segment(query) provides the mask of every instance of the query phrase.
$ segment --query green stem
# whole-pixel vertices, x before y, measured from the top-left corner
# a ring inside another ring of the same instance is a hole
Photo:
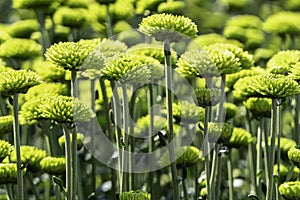
[[[96,196],[96,160],[93,156],[91,160],[92,168],[91,177],[92,181],[91,185],[92,187],[92,191],[90,192],[94,192]],[[91,108],[94,113],[96,113],[95,102],[96,99],[95,94],[95,79],[92,79],[91,82],[91,86],[90,90],[91,94]],[[95,142],[94,144],[95,138],[95,127],[96,125],[94,120],[92,120],[91,125],[91,136],[92,148],[95,149]],[[107,118],[106,120],[108,120]]]
[[[13,115],[14,119],[13,124],[14,142],[15,149],[16,153],[17,167],[17,186],[18,190],[17,192],[18,196],[18,200],[23,200],[24,198],[24,192],[23,179],[23,175],[21,163],[20,140],[20,136],[19,117],[19,110],[18,95],[16,92],[13,97]]]
[[[205,165],[206,183],[206,188],[207,192],[208,200],[211,200],[211,191],[210,189],[211,185],[209,179],[210,181],[210,168],[209,151],[209,143],[207,138],[208,132],[208,124],[209,120],[210,112],[211,107],[210,106],[206,106],[205,109],[204,126],[204,149],[205,161]],[[196,190],[197,194],[196,192],[197,195],[199,192],[199,190]]]
[[[233,175],[232,166],[231,155],[232,153],[230,149],[227,161],[228,178],[229,192],[229,200],[233,200],[234,199],[234,195],[233,180]]]
[[[72,178],[71,180],[72,172],[72,167],[71,169],[72,164],[71,145],[70,132],[66,124],[62,124],[62,126],[65,138],[65,147],[66,165],[66,200],[72,200]]]
[[[47,51],[46,50],[50,45],[49,33],[48,32],[46,28],[45,23],[44,10],[42,9],[35,9],[36,17],[37,15],[38,22],[40,26],[41,38],[41,43],[43,48],[43,52]]]
[[[269,171],[267,183],[267,189],[266,200],[272,200],[273,192],[273,187],[274,183],[273,176],[273,169],[275,157],[275,148],[276,150],[275,144],[278,128],[278,119],[277,121],[278,116],[278,112],[277,99],[275,98],[276,99],[272,99],[272,103],[271,122],[271,133],[270,138],[271,136],[271,142],[269,160]]]
[[[172,108],[173,98],[171,89],[172,87],[172,72],[171,59],[170,42],[166,40],[164,43],[165,63],[165,73],[166,79],[165,77],[166,85],[166,92],[167,114],[169,142],[169,156],[171,161],[175,161],[175,144],[173,140],[174,140],[173,121],[173,115]],[[173,192],[173,199],[175,200],[179,200],[180,198],[179,190],[178,185],[177,175],[176,162],[172,162],[171,165],[172,180]]]
[[[109,38],[113,36],[113,33],[112,24],[110,12],[109,5],[110,4],[106,5],[106,9],[107,15],[106,14],[107,29],[107,38]]]
[[[7,196],[8,200],[14,200],[13,189],[12,188],[12,184],[6,184]]]
[[[224,113],[224,104],[226,100],[225,88],[226,78],[226,74],[222,74],[221,81],[221,97],[219,105],[218,118],[218,122],[223,122],[225,120]]]
[[[150,154],[153,150],[153,141],[152,136],[154,133],[154,112],[152,107],[154,104],[154,95],[153,84],[150,83],[149,85],[148,92],[148,107],[150,118],[149,134],[148,141],[148,145],[149,149],[148,151]],[[154,172],[150,172],[149,174],[148,181],[148,185],[151,196],[151,199],[154,200],[154,189],[153,184],[154,176]]]
[[[186,179],[182,180],[183,191],[184,195],[184,200],[188,200],[189,199],[188,196],[187,188],[186,184],[186,180],[184,180]]]
[[[218,166],[218,162],[219,158],[218,160],[219,145],[217,143],[214,148],[212,160],[212,168],[211,166],[212,171],[210,177],[209,183],[210,187],[210,191],[215,191],[216,185],[216,176],[218,171],[217,166]],[[209,199],[207,200],[211,200],[215,199],[215,192],[211,192],[210,196],[209,194]]]
[[[295,97],[295,112],[294,116],[295,130],[296,135],[295,133],[294,135],[295,140],[299,146],[300,144],[300,135],[299,133],[300,129],[299,118],[300,102],[300,96],[298,93]]]
[[[260,125],[258,126],[257,135],[257,153],[256,160],[257,158],[256,165],[256,188],[257,194],[256,194],[259,198],[263,198],[261,196],[261,176],[260,176],[257,174],[262,172],[262,140],[263,134],[264,120],[262,119],[260,119]]]

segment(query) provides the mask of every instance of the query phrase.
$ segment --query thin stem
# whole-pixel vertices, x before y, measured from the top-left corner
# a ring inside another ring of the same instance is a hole
[[[67,200],[71,200],[72,198],[72,184],[71,180],[72,172],[72,167],[71,169],[72,164],[71,145],[70,132],[66,124],[63,124],[62,126],[65,138],[65,147],[66,165],[66,198]]]
[[[218,158],[219,146],[217,143],[214,148],[212,160],[212,168],[211,166],[212,171],[210,177],[209,184],[211,188],[210,187],[210,191],[215,191],[216,185],[216,177],[218,169],[217,168],[219,159]],[[212,192],[211,193],[209,196],[209,200],[211,200],[215,199],[215,194],[216,193]]]
[[[91,182],[92,188],[92,192],[94,192],[96,196],[96,160],[93,156],[91,161],[92,163],[92,170],[91,174],[92,184]],[[94,113],[96,113],[95,102],[96,99],[95,94],[95,79],[92,79],[91,82],[90,93],[91,91],[91,108]],[[96,121],[92,120],[91,129],[91,136],[92,148],[95,149],[95,145],[94,140],[95,142],[95,137],[96,133],[95,132],[95,122]],[[107,118],[106,120],[108,120]]]
[[[278,122],[277,117],[278,119],[278,112],[277,99],[275,98],[276,99],[272,99],[272,105],[271,120],[272,118],[271,125],[271,141],[269,161],[269,174],[267,182],[267,190],[266,199],[268,200],[272,200],[273,192],[273,187],[274,183],[273,176],[273,169],[275,157],[275,145],[276,137],[278,129],[278,125],[280,125],[276,122]]]
[[[172,108],[173,98],[171,89],[172,87],[172,74],[171,59],[170,42],[165,40],[164,44],[165,62],[165,73],[166,79],[165,77],[166,85],[166,92],[167,114],[169,142],[169,155],[171,163],[172,182],[173,190],[173,199],[175,200],[179,200],[180,198],[179,190],[178,185],[177,175],[176,162],[172,162],[175,161],[175,155],[174,151],[175,147],[175,144],[173,140],[174,139],[173,122],[173,115]]]
[[[18,95],[16,92],[13,97],[13,115],[14,119],[13,124],[14,142],[15,149],[16,153],[17,167],[17,186],[18,190],[17,192],[18,196],[18,200],[23,200],[24,198],[24,193],[23,178],[23,174],[21,166],[21,162],[20,139],[20,135],[19,118],[18,113],[19,115],[19,106],[18,99]]]
[[[148,92],[148,107],[150,118],[149,134],[148,141],[148,148],[149,148],[148,152],[151,153],[153,150],[153,141],[152,136],[154,132],[154,111],[152,107],[154,104],[154,97],[153,84],[150,83],[149,85]],[[149,174],[148,181],[148,185],[151,196],[151,199],[154,200],[154,189],[153,184],[154,176],[153,178],[154,172],[150,172]]]
[[[204,149],[205,161],[205,165],[206,183],[206,188],[207,192],[208,200],[210,200],[211,190],[210,191],[211,187],[210,182],[210,168],[209,151],[209,143],[207,138],[208,132],[208,124],[209,120],[210,112],[211,107],[210,106],[206,106],[205,109],[204,126],[204,141],[203,139],[204,145]],[[197,194],[199,193],[199,190],[196,190]],[[197,185],[199,185],[198,183]],[[199,189],[199,186],[198,187]]]
[[[12,188],[12,184],[6,184],[7,196],[8,200],[14,200],[14,197]]]
[[[46,50],[50,45],[49,33],[48,32],[46,28],[45,23],[44,10],[42,9],[35,9],[36,17],[37,15],[38,22],[40,26],[41,38],[41,43],[43,48],[43,52],[47,51]]]
[[[189,199],[188,196],[187,188],[185,179],[183,179],[182,182],[184,196],[184,200],[188,200]]]
[[[113,33],[112,24],[110,12],[109,5],[110,4],[106,5],[106,11],[107,13],[106,18],[107,28],[106,26],[107,30],[107,37],[109,38],[113,36]]]
[[[294,117],[295,129],[295,133],[297,134],[294,134],[295,141],[297,141],[298,146],[300,143],[300,135],[299,133],[300,129],[299,118],[300,102],[300,96],[298,93],[295,97],[295,108],[294,112],[295,111]]]
[[[257,153],[256,160],[257,158],[256,165],[256,188],[257,194],[256,194],[260,199],[261,197],[261,177],[257,174],[262,172],[262,140],[264,121],[263,119],[260,119],[260,125],[258,126],[257,135]]]
[[[231,155],[232,153],[230,149],[227,161],[228,178],[229,192],[229,200],[233,200],[234,199],[234,195],[233,180],[233,175],[232,166]]]
[[[219,105],[218,118],[218,122],[223,122],[225,120],[224,113],[224,104],[226,100],[225,88],[226,78],[226,74],[222,74],[221,81],[221,97]]]

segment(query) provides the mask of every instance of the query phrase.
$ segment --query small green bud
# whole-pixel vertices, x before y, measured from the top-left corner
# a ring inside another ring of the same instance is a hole
[[[293,182],[286,182],[280,185],[278,189],[280,194],[285,198],[283,199],[290,200],[300,200],[300,181],[297,181]]]
[[[80,150],[81,149],[83,145],[84,135],[80,133],[78,133],[76,134],[77,138],[77,150]],[[60,146],[60,147],[64,148],[65,146],[65,137],[63,134],[62,136],[58,138],[58,142]],[[71,142],[72,140],[72,134],[70,134]]]
[[[57,175],[64,174],[66,169],[66,159],[63,157],[52,157],[48,156],[48,157],[43,158],[40,163],[40,164],[42,171],[43,171],[52,175]]]
[[[219,123],[209,122],[208,125],[208,141],[211,143],[223,143],[227,144],[229,142],[233,132],[233,126],[227,123]]]
[[[214,106],[220,102],[221,96],[220,90],[215,88],[196,88],[194,91],[196,98],[197,98],[198,106],[206,108],[204,107],[208,106]]]

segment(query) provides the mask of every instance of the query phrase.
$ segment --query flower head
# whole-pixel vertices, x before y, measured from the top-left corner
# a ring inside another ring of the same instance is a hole
[[[130,191],[121,193],[120,198],[120,200],[134,200],[132,199],[137,200],[149,200],[151,199],[151,195],[149,193],[139,190],[135,190],[137,191]]]
[[[52,175],[60,175],[65,173],[66,167],[66,159],[63,157],[53,157],[47,156],[40,161],[40,165],[42,170],[43,171]]]
[[[232,118],[236,115],[238,108],[235,104],[229,102],[225,102],[224,105],[224,107],[226,115],[226,120],[228,120]]]
[[[296,146],[297,144],[294,140],[287,138],[281,137],[280,140],[280,144],[281,156],[283,160],[288,160],[288,151],[292,148]],[[276,145],[275,143],[276,147],[278,144],[276,139]]]
[[[279,175],[280,183],[283,183],[286,179],[289,173],[289,170],[290,166],[289,166],[284,163],[280,163],[279,171],[280,177]],[[300,171],[298,167],[294,167],[293,173],[291,177],[290,176],[290,181],[296,181],[299,175],[300,175]],[[276,163],[273,170],[276,175],[278,175],[278,166]]]
[[[300,181],[295,181],[293,182],[286,182],[280,185],[278,189],[280,194],[285,198],[283,199],[290,200],[299,200],[300,198]]]
[[[6,184],[13,183],[13,184],[17,183],[17,165],[14,163],[0,163],[0,184]]]
[[[45,102],[42,102],[46,99],[33,99],[24,103],[21,108],[20,113],[20,124],[33,124],[43,119],[42,115],[42,110],[39,109],[39,106]]]
[[[85,122],[90,120],[95,117],[95,115],[91,109],[78,100],[78,99],[66,96],[54,96],[52,97],[47,97],[43,102],[38,108],[38,110],[41,114],[39,115],[43,118],[52,120],[60,124],[62,123],[71,124],[75,122]]]
[[[195,123],[196,123],[203,120],[204,118],[204,109],[195,105],[187,101],[181,101],[178,103],[173,103],[173,116],[176,120],[178,122]]]
[[[34,72],[33,71],[19,70],[13,70],[9,71],[0,73],[0,78],[1,76],[0,83],[0,92],[2,96],[10,96],[17,93],[27,93],[28,89],[32,87],[41,83],[40,77]]]
[[[300,58],[300,51],[298,50],[287,50],[285,51],[281,51],[276,54],[268,61],[266,65],[269,72],[276,74],[284,74],[284,75],[288,74],[292,66],[299,62]]]
[[[300,150],[299,146],[295,146],[291,148],[290,148],[288,152],[288,157],[293,163],[293,164],[299,168],[300,168]]]
[[[12,133],[13,127],[13,116],[11,115],[7,115],[9,116],[1,116],[0,119],[0,136],[6,135],[7,134]]]
[[[215,88],[198,88],[194,90],[195,95],[197,99],[198,105],[198,106],[203,107],[210,106],[214,106],[220,102],[221,96],[220,90]]]
[[[247,147],[248,144],[253,140],[252,136],[249,132],[242,128],[238,128],[236,127],[234,128],[233,129],[232,136],[231,136],[229,141],[225,144],[229,147],[234,148]]]
[[[145,12],[146,11],[156,11],[159,4],[165,1],[163,0],[138,0],[136,3],[136,12],[137,14],[141,14]]]
[[[221,123],[209,122],[208,127],[208,138],[209,142],[214,143],[223,143],[227,144],[229,142],[233,132],[233,126],[228,123]]]
[[[137,120],[136,125],[134,130],[136,135],[150,135],[148,134],[150,123],[150,115],[145,115],[147,116],[141,117]],[[165,130],[167,125],[167,119],[163,117],[158,115],[154,115],[154,132],[157,132],[161,130]]]
[[[77,140],[77,150],[80,150],[81,149],[83,145],[84,135],[80,133],[78,133],[76,134]],[[60,147],[64,148],[65,146],[65,138],[63,134],[62,136],[58,138],[58,142],[60,146]],[[71,142],[72,140],[72,134],[70,134]]]
[[[38,56],[42,53],[41,52],[42,48],[40,44],[36,43],[34,40],[26,39],[14,38],[12,38],[5,41],[5,42],[0,45],[0,57],[7,58],[15,58],[26,59]]]
[[[196,37],[197,29],[197,27],[195,23],[190,19],[183,16],[179,16],[168,14],[163,14],[155,14],[147,17],[142,20],[139,27],[139,31],[147,35],[155,37],[156,41],[161,41],[170,40],[170,42],[176,42],[180,41],[183,37],[189,37],[193,38]]]
[[[244,102],[244,107],[245,105],[246,109],[250,111],[254,117],[266,117],[271,118],[272,100],[268,98],[264,98],[250,97],[252,98],[248,98],[247,101]]]
[[[16,8],[26,8],[24,9],[33,8],[39,8],[43,7],[46,8],[50,6],[54,1],[52,0],[13,0],[13,7]],[[55,0],[57,1],[59,0]]]
[[[292,66],[290,70],[290,72],[288,76],[297,81],[298,83],[300,79],[300,62],[297,63],[293,65]]]
[[[13,151],[14,147],[9,143],[4,140],[0,140],[0,164],[4,158],[9,155],[11,155],[9,154]]]
[[[86,15],[87,10],[82,8],[75,8],[63,7],[59,7],[61,8],[57,9],[53,16],[53,19],[56,24],[58,24],[69,27],[74,28],[79,28],[83,26],[87,19],[87,13]]]
[[[174,1],[170,2],[164,2],[160,3],[157,9],[158,13],[168,13],[176,15],[182,14],[183,10],[185,7],[185,2],[179,1]]]
[[[37,21],[33,19],[27,19],[29,20],[24,20],[18,21],[14,23],[9,27],[8,32],[9,33],[11,37],[20,38],[30,38],[30,35],[34,32],[39,30],[39,25]]]
[[[118,21],[119,20],[123,20],[131,17],[134,16],[134,7],[132,3],[124,1],[116,1],[116,3],[110,5],[109,10],[110,8],[111,17],[114,22]]]
[[[203,50],[192,50],[184,53],[177,62],[177,66],[176,71],[185,75],[191,76],[202,77],[207,77],[218,76],[220,75],[219,71],[217,67],[207,52]]]

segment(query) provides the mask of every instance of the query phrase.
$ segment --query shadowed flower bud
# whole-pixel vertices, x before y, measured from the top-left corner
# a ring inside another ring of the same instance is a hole
[[[181,122],[190,123],[196,123],[204,120],[204,109],[200,107],[198,107],[194,104],[187,101],[181,101],[178,103],[173,103],[173,116],[179,124],[180,120]]]
[[[112,20],[114,22],[121,20],[123,20],[134,16],[134,12],[135,12],[133,4],[129,2],[123,1],[116,1],[116,3],[110,5],[110,7],[109,7]]]
[[[27,8],[25,9],[32,8],[40,8],[41,10],[41,7],[47,8],[48,7],[55,1],[59,1],[57,0],[13,0],[13,7],[16,8]]]
[[[188,37],[192,38],[196,37],[197,32],[198,32],[196,24],[190,19],[186,17],[182,16],[177,16],[169,14],[163,14],[156,14],[143,18],[142,22],[141,22],[139,27],[139,31],[145,34],[153,37],[158,41],[163,41],[168,40],[171,42],[176,42],[180,41],[183,37]]]
[[[1,116],[0,119],[0,137],[10,133],[12,133],[13,127],[13,116],[11,115],[7,115],[9,116]]]
[[[238,108],[235,104],[227,102],[225,102],[224,105],[225,112],[226,116],[226,120],[228,120],[234,117],[235,116],[238,109]]]
[[[1,164],[2,160],[12,152],[14,148],[11,144],[3,140],[0,140],[0,162]]]
[[[38,56],[41,54],[42,49],[41,45],[32,40],[28,39],[11,38],[11,39],[6,40],[5,42],[0,45],[0,57],[8,58],[21,59],[26,59]]]
[[[241,128],[234,127],[233,129],[232,136],[231,135],[230,140],[225,144],[229,147],[234,148],[247,147],[248,143],[252,142],[253,139],[251,134],[247,131],[245,129]]]
[[[77,150],[80,150],[81,149],[83,145],[84,135],[80,133],[78,133],[76,134],[77,140]],[[61,148],[64,148],[65,146],[65,137],[63,134],[62,136],[58,138],[58,142]],[[70,134],[71,142],[72,140],[72,134]]]
[[[68,124],[72,124],[75,122],[85,122],[90,120],[95,117],[95,115],[91,109],[87,106],[81,102],[78,99],[66,96],[54,96],[52,97],[47,97],[43,102],[38,108],[38,110],[41,114],[42,119],[43,118],[52,120],[59,124],[64,123]]]
[[[281,163],[280,166],[280,173],[279,171],[280,175],[279,177],[280,179],[280,183],[283,183],[286,179],[288,175],[289,171],[289,167],[291,166],[288,166],[283,163]],[[290,181],[296,181],[299,175],[300,175],[300,171],[299,168],[295,167],[294,166],[293,174],[290,178]],[[278,175],[278,166],[276,163],[274,166],[274,174]]]
[[[150,117],[150,115],[145,115],[147,116],[141,117],[139,118],[136,123],[135,130],[134,130],[136,135],[143,136],[149,135]],[[154,115],[154,128],[153,132],[157,133],[158,131],[166,129],[167,123],[167,119],[163,117],[158,115]]]
[[[269,72],[276,74],[281,74],[285,75],[289,73],[290,70],[293,65],[299,62],[300,58],[300,51],[298,50],[288,50],[284,51],[281,51],[276,54],[268,61],[266,65]]]
[[[149,193],[139,190],[134,191],[124,192],[120,194],[120,200],[149,200],[151,199],[151,195]]]
[[[287,138],[281,137],[280,140],[280,152],[281,150],[280,154],[282,159],[284,160],[288,160],[288,151],[292,148],[296,146],[297,144],[294,140]],[[275,145],[277,146],[277,139]]]
[[[87,19],[87,13],[86,15],[87,10],[82,8],[75,8],[63,7],[59,7],[61,8],[57,9],[53,16],[53,19],[56,24],[58,24],[72,28],[79,28],[83,26]]]
[[[271,116],[272,100],[267,98],[258,98],[254,97],[247,99],[244,103],[245,108],[251,112],[253,117],[266,117],[270,118]]]
[[[161,3],[165,1],[163,0],[138,0],[136,3],[136,13],[138,14],[142,14],[146,11],[155,11],[157,10],[157,6]]]
[[[203,50],[192,50],[184,53],[177,62],[176,64],[177,66],[176,71],[185,75],[189,76],[204,77],[208,77],[219,76],[220,74],[219,70],[207,52]]]
[[[41,99],[49,96],[66,95],[68,95],[68,88],[66,84],[58,83],[42,83],[42,84],[35,86],[29,89],[25,96],[25,100],[27,101],[35,99],[41,98]]]
[[[9,71],[0,73],[0,78],[1,76],[0,83],[0,94],[3,96],[9,96],[13,95],[17,93],[27,93],[28,89],[32,87],[41,83],[40,77],[34,72],[33,71],[19,70],[13,70]]]
[[[292,66],[290,70],[290,72],[288,76],[292,78],[294,80],[298,82],[300,81],[300,62],[297,63],[293,65]]]
[[[9,33],[11,37],[20,38],[30,38],[31,34],[34,32],[39,31],[39,25],[37,21],[38,20],[32,19],[28,19],[30,20],[24,20],[18,21],[14,23],[9,27],[8,32]]]
[[[288,152],[288,157],[293,163],[293,164],[299,168],[300,168],[300,150],[299,146],[295,146],[291,148],[290,148]]]
[[[33,99],[24,103],[21,108],[20,113],[20,124],[33,124],[37,122],[38,121],[43,119],[42,115],[41,117],[42,112],[39,108],[39,106],[43,103],[43,99]]]
[[[234,129],[233,126],[227,123],[219,123],[209,122],[208,125],[208,139],[210,143],[223,143],[227,144],[229,142],[232,135],[233,129]]]
[[[11,37],[8,32],[7,34],[7,31],[0,31],[0,44],[4,43],[5,41],[11,38]]]
[[[168,13],[176,15],[178,15],[182,14],[185,7],[185,2],[181,1],[173,1],[169,2],[164,2],[160,3],[157,9],[158,13]]]
[[[0,184],[7,184],[11,183],[16,184],[17,182],[17,165],[13,163],[0,163]]]
[[[196,98],[197,98],[198,106],[203,107],[210,106],[214,106],[220,102],[221,96],[220,90],[215,88],[196,88],[194,91]]]
[[[22,146],[20,147],[21,153],[21,161],[23,164],[27,164],[27,169],[32,171],[35,172],[40,171],[41,169],[40,165],[40,161],[47,156],[47,155],[46,151],[43,150],[33,146]],[[16,152],[14,151],[12,151],[8,158],[7,156],[3,162],[8,163],[6,162],[11,162],[15,163],[16,161]]]
[[[52,175],[60,175],[65,173],[66,167],[66,159],[63,157],[51,157],[49,156],[44,158],[40,161],[40,165],[42,170],[43,171]]]
[[[66,5],[71,8],[87,8],[89,4],[91,1],[81,0],[69,0],[65,2],[65,6]]]
[[[296,181],[294,182],[286,182],[280,185],[278,189],[280,194],[284,197],[285,200],[300,200],[300,181]]]

